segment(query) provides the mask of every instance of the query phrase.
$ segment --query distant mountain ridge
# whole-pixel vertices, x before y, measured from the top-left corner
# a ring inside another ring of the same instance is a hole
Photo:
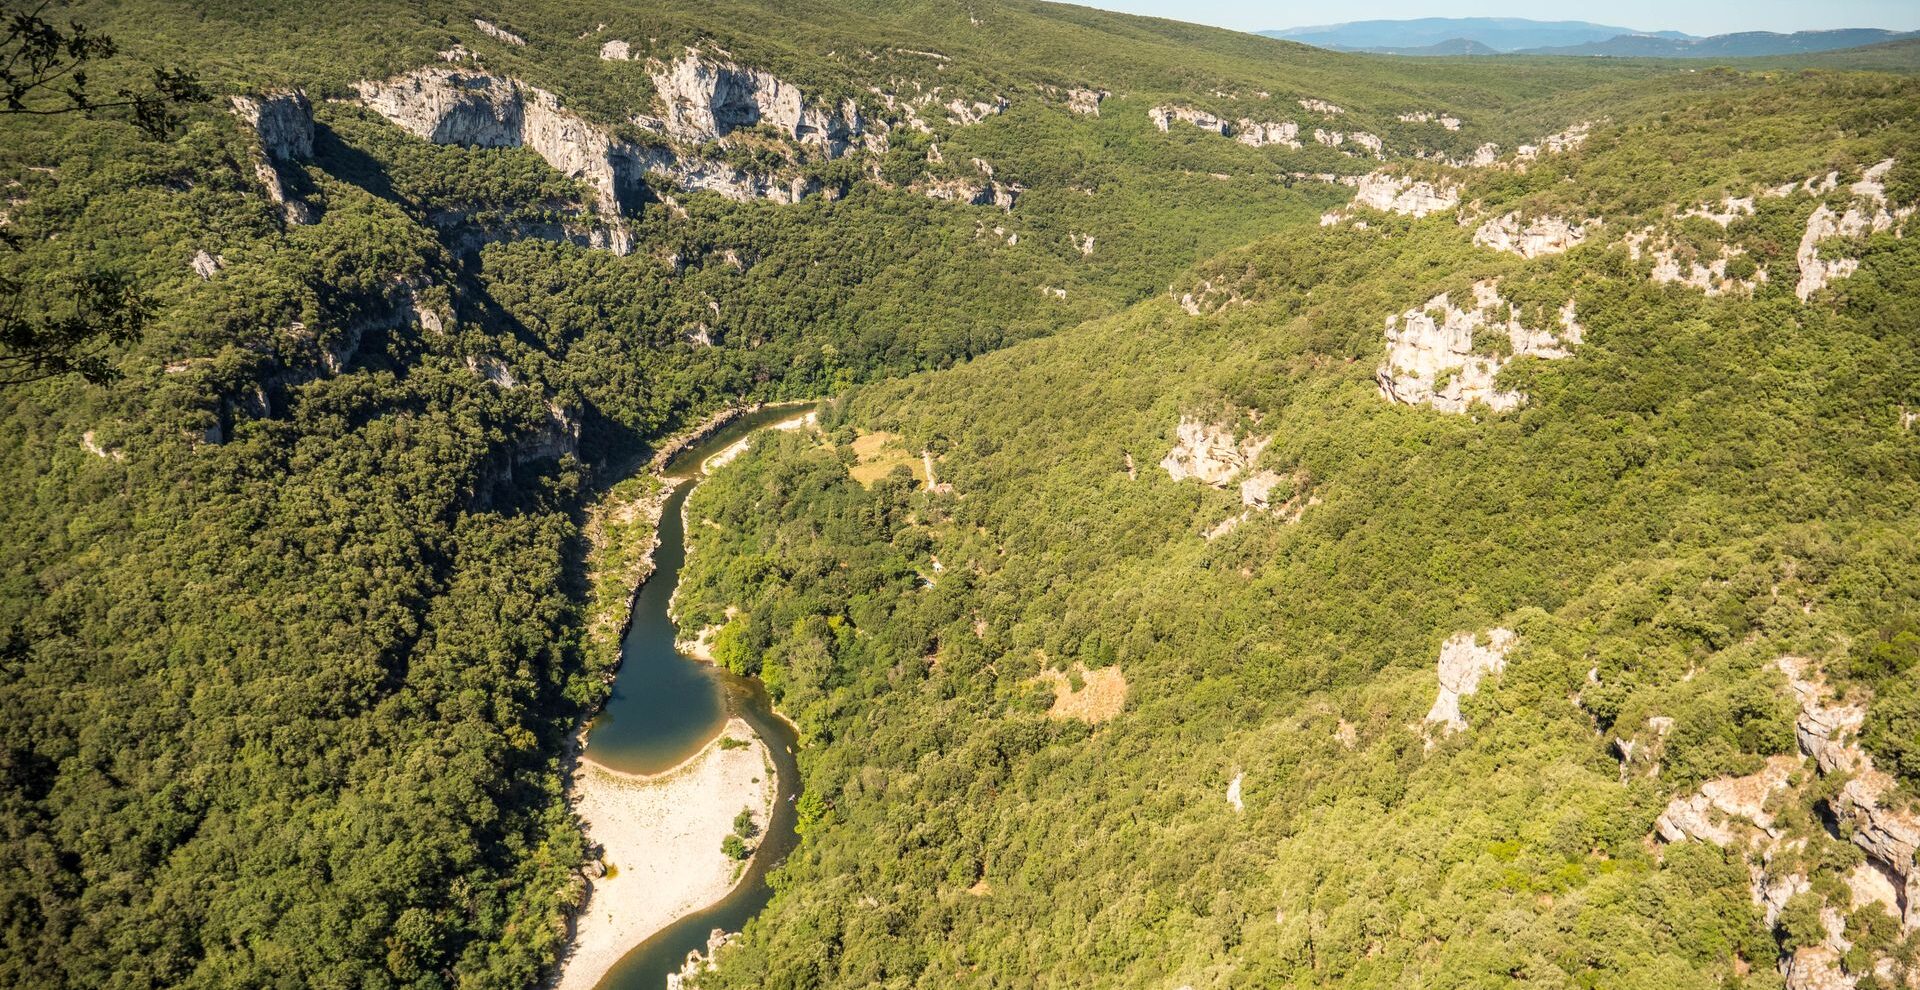
[[[1423,18],[1404,20],[1377,20],[1256,32],[1263,36],[1293,41],[1333,50],[1416,56],[1447,56],[1510,54],[1669,58],[1728,58],[1800,54],[1840,50],[1920,37],[1920,33],[1864,28],[1807,31],[1785,34],[1770,32],[1742,32],[1702,37],[1671,31],[1648,32],[1581,21],[1537,21],[1521,18]]]
[[[1839,29],[1781,34],[1770,32],[1744,32],[1707,37],[1678,39],[1641,35],[1626,35],[1600,42],[1525,50],[1519,54],[1611,56],[1616,57],[1721,58],[1807,53],[1846,49],[1920,37],[1920,32],[1901,33],[1882,29]]]
[[[1621,36],[1647,33],[1631,28],[1580,21],[1538,21],[1521,18],[1434,18],[1399,20],[1375,20],[1257,32],[1264,36],[1342,50],[1413,49],[1471,41],[1501,53],[1531,48],[1572,46],[1604,42]],[[1675,32],[1665,32],[1659,35],[1681,40],[1689,36]]]

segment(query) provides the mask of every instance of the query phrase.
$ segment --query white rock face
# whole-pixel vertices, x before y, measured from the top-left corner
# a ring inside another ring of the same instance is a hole
[[[1750,276],[1744,279],[1728,276],[1729,262],[1745,254],[1745,249],[1722,243],[1717,256],[1709,259],[1703,264],[1699,258],[1694,258],[1683,264],[1680,258],[1680,250],[1666,234],[1656,236],[1653,227],[1627,235],[1623,242],[1635,260],[1640,260],[1643,254],[1652,256],[1654,264],[1649,277],[1656,283],[1681,285],[1698,290],[1709,296],[1717,296],[1735,294],[1749,296],[1761,285],[1770,280],[1765,268],[1756,268]]]
[[[1177,428],[1175,445],[1159,464],[1174,481],[1194,479],[1218,488],[1225,488],[1237,477],[1246,470],[1271,441],[1271,437],[1249,437],[1244,440],[1236,439],[1226,424],[1210,423],[1193,417],[1183,416]]]
[[[303,90],[294,89],[255,95],[237,95],[230,98],[233,111],[254,131],[267,155],[277,161],[307,160],[312,157],[314,130],[311,104]]]
[[[1534,160],[1543,154],[1557,154],[1577,149],[1588,139],[1591,127],[1590,122],[1581,122],[1570,127],[1564,131],[1541,138],[1538,144],[1529,144],[1518,146],[1515,155],[1516,162],[1526,162]]]
[[[1249,508],[1265,511],[1274,508],[1272,496],[1275,489],[1283,482],[1293,480],[1272,471],[1264,470],[1242,479],[1239,487],[1242,504]]]
[[[1425,718],[1425,723],[1437,727],[1443,736],[1469,727],[1459,712],[1459,698],[1476,693],[1484,676],[1503,672],[1508,654],[1517,642],[1517,635],[1507,628],[1495,628],[1486,633],[1487,645],[1479,645],[1475,634],[1468,632],[1456,633],[1443,643],[1437,662],[1439,688],[1434,704]],[[1433,738],[1428,738],[1428,749],[1433,745]]]
[[[1359,179],[1352,206],[1422,218],[1432,213],[1455,208],[1459,203],[1459,187],[1449,184],[1436,184],[1381,172],[1375,172]]]
[[[1656,830],[1666,842],[1676,842],[1694,839],[1725,847],[1738,837],[1736,822],[1745,822],[1765,832],[1773,829],[1774,820],[1764,807],[1773,795],[1786,789],[1792,775],[1802,764],[1798,758],[1790,756],[1770,757],[1762,770],[1743,777],[1717,779],[1704,783],[1697,793],[1674,798],[1655,823]]]
[[[1168,132],[1171,121],[1178,120],[1189,124],[1198,128],[1229,137],[1232,129],[1227,122],[1211,113],[1184,106],[1162,105],[1149,108],[1148,115],[1160,132]]]
[[[666,105],[666,126],[669,134],[681,140],[696,142],[716,140],[736,129],[764,124],[801,143],[821,146],[832,158],[844,153],[851,140],[864,133],[864,122],[856,106],[850,100],[831,110],[809,106],[802,91],[767,72],[707,57],[691,50],[686,55],[652,78],[657,92]]]
[[[1348,140],[1357,145],[1366,149],[1377,157],[1382,154],[1384,146],[1382,139],[1372,134],[1364,132],[1353,132],[1348,135]]]
[[[1190,107],[1174,105],[1160,105],[1149,109],[1148,115],[1160,132],[1167,132],[1173,121],[1180,121],[1205,131],[1233,138],[1240,143],[1255,147],[1275,145],[1297,148],[1301,147],[1299,126],[1291,121],[1261,121],[1245,118],[1230,122],[1213,114]]]
[[[1590,228],[1599,224],[1598,220],[1586,220],[1575,226],[1564,218],[1549,216],[1535,218],[1523,224],[1518,213],[1514,212],[1487,222],[1477,229],[1473,239],[1474,245],[1516,254],[1529,259],[1551,254],[1563,253],[1584,241]]]
[[[599,55],[603,60],[618,61],[628,61],[632,59],[631,46],[625,40],[610,40],[602,44]]]
[[[1101,103],[1109,94],[1106,90],[1074,89],[1068,91],[1067,107],[1070,111],[1078,114],[1097,117]]]
[[[1456,117],[1427,111],[1399,114],[1397,118],[1402,123],[1438,123],[1445,129],[1449,131],[1459,131],[1463,121]]]
[[[1017,200],[1021,187],[989,180],[951,179],[930,181],[922,187],[922,193],[929,198],[969,205],[993,205],[1010,212]]]
[[[1801,272],[1795,295],[1803,302],[1835,280],[1848,277],[1858,269],[1859,259],[1845,256],[1826,256],[1820,249],[1822,242],[1837,239],[1858,239],[1873,233],[1899,228],[1914,212],[1913,205],[1890,209],[1885,197],[1883,178],[1896,162],[1889,158],[1865,170],[1860,180],[1848,187],[1852,200],[1844,213],[1838,213],[1823,202],[1809,218],[1796,257]],[[1820,184],[1811,179],[1801,187],[1817,196],[1837,188],[1837,173],[1830,173]]]
[[[681,154],[669,147],[627,144],[562,107],[555,95],[510,79],[455,66],[430,66],[385,81],[364,81],[355,85],[363,103],[404,129],[434,143],[486,148],[528,146],[557,170],[592,187],[602,216],[615,220],[614,229],[601,239],[619,254],[631,249],[630,235],[618,221],[621,191],[641,185],[649,175],[742,201],[760,199],[790,203],[814,191],[805,181],[747,172],[724,163]]]
[[[483,33],[515,47],[524,47],[527,43],[525,39],[490,22],[475,17],[472,22]]]
[[[1335,116],[1342,115],[1346,112],[1338,106],[1322,100],[1311,98],[1298,100],[1300,106],[1304,109],[1327,116]]]
[[[679,971],[666,976],[666,990],[684,990],[695,976],[715,969],[718,952],[737,937],[739,933],[729,933],[722,929],[711,929],[704,954],[698,949],[690,950]]]
[[[1282,146],[1298,149],[1302,146],[1299,136],[1299,126],[1292,121],[1264,122],[1243,118],[1235,123],[1234,140],[1253,147]]]
[[[225,258],[214,256],[203,249],[197,251],[190,264],[194,272],[204,280],[209,280],[217,273],[225,267]]]
[[[1707,204],[1695,207],[1682,214],[1683,217],[1698,217],[1709,220],[1724,228],[1740,218],[1753,216],[1755,212],[1755,198],[1750,196],[1741,198],[1725,197],[1720,204]]]
[[[1898,786],[1892,776],[1875,768],[1871,756],[1858,746],[1858,735],[1866,714],[1864,705],[1831,700],[1829,689],[1816,676],[1809,662],[1796,657],[1781,657],[1778,663],[1802,709],[1795,730],[1802,750],[1812,757],[1821,774],[1842,773],[1850,777],[1828,804],[1837,817],[1851,825],[1853,841],[1902,893],[1904,907],[1903,928],[1909,932],[1920,927],[1920,866],[1915,863],[1920,850],[1920,815],[1886,806]]]
[[[260,149],[254,158],[255,173],[271,201],[280,206],[284,217],[289,224],[311,224],[317,217],[313,209],[287,192],[281,165],[288,162],[310,159],[312,155],[313,129],[311,103],[302,90],[294,89],[257,95],[238,95],[230,97],[231,108],[259,140]]]
[[[1226,800],[1235,812],[1244,812],[1244,805],[1242,791],[1243,773],[1237,773],[1229,783],[1226,793]]]
[[[1493,379],[1511,358],[1474,353],[1474,334],[1481,330],[1504,331],[1513,356],[1530,355],[1546,359],[1569,357],[1571,346],[1581,342],[1583,331],[1576,320],[1572,300],[1561,310],[1559,332],[1529,329],[1520,323],[1517,308],[1498,295],[1496,281],[1484,281],[1474,285],[1471,309],[1456,308],[1446,293],[1435,297],[1422,307],[1386,318],[1387,355],[1375,376],[1382,395],[1389,400],[1411,405],[1425,403],[1442,412],[1464,413],[1479,401],[1497,413],[1519,407],[1525,395],[1496,389]]]

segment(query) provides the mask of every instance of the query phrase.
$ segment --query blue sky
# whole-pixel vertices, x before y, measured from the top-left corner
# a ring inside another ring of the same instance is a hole
[[[1845,27],[1875,27],[1899,30],[1920,30],[1920,0],[1614,0],[1579,0],[1575,2],[1542,2],[1538,0],[1343,0],[1337,4],[1318,0],[1068,0],[1098,7],[1251,31],[1362,20],[1446,16],[1491,16],[1526,17],[1538,20],[1583,20],[1644,30],[1677,30],[1699,35],[1758,30],[1785,32]]]

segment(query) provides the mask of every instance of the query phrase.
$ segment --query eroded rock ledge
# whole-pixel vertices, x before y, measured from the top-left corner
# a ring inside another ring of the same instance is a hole
[[[1515,356],[1529,355],[1546,359],[1566,358],[1584,336],[1571,300],[1560,310],[1558,331],[1531,329],[1521,324],[1518,307],[1499,296],[1496,279],[1474,284],[1470,308],[1457,308],[1445,292],[1421,306],[1386,318],[1387,354],[1375,377],[1383,398],[1409,405],[1426,404],[1441,412],[1464,413],[1477,401],[1497,413],[1518,407],[1526,397],[1520,393],[1500,390],[1494,384],[1495,375]],[[1504,332],[1509,353],[1504,355],[1475,350],[1475,332],[1489,329]]]
[[[1699,841],[1738,851],[1748,864],[1751,897],[1771,926],[1794,898],[1818,897],[1822,940],[1782,954],[1778,967],[1790,990],[1852,990],[1869,971],[1884,985],[1892,985],[1898,976],[1895,959],[1873,958],[1870,969],[1840,963],[1855,947],[1848,937],[1847,915],[1853,910],[1878,903],[1909,933],[1920,927],[1920,869],[1914,860],[1920,845],[1920,816],[1888,806],[1896,785],[1891,776],[1877,769],[1857,740],[1867,710],[1863,698],[1835,698],[1810,661],[1786,655],[1775,661],[1800,709],[1795,726],[1799,753],[1769,757],[1761,770],[1749,775],[1707,781],[1694,793],[1674,797],[1655,823],[1655,832],[1664,843]],[[1790,799],[1824,804],[1839,829],[1867,858],[1844,876],[1845,902],[1830,903],[1809,877],[1821,868],[1818,857],[1810,857],[1807,838],[1795,836],[1778,824],[1775,813]],[[1838,788],[1815,788],[1806,770],[1809,759],[1815,776],[1840,780]],[[1908,971],[1908,986],[1920,974]]]

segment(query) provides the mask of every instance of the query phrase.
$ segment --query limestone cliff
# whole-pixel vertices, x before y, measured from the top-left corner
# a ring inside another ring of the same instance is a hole
[[[293,89],[253,95],[236,95],[229,98],[232,109],[248,128],[258,143],[253,162],[256,175],[271,201],[280,206],[283,217],[290,224],[313,223],[317,217],[311,206],[290,194],[282,167],[286,163],[309,160],[312,156],[314,131],[311,103],[302,90]]]
[[[1858,258],[1838,254],[1831,246],[1824,254],[1822,244],[1834,240],[1857,240],[1867,235],[1897,228],[1914,213],[1914,206],[1890,207],[1882,180],[1895,164],[1895,160],[1887,159],[1865,170],[1860,180],[1848,187],[1849,200],[1843,213],[1822,202],[1808,219],[1796,256],[1800,272],[1795,295],[1803,302],[1835,280],[1845,278],[1858,271]],[[1832,188],[1836,176],[1829,175],[1825,183],[1817,184],[1811,179],[1801,187],[1818,196]]]
[[[721,139],[737,129],[764,125],[797,142],[822,148],[829,157],[839,157],[865,132],[866,124],[857,105],[846,99],[835,106],[811,105],[802,90],[767,72],[707,56],[690,48],[683,57],[652,75],[652,81],[665,107],[665,129],[675,139],[696,143]]]
[[[1432,298],[1422,307],[1386,318],[1386,356],[1375,376],[1383,398],[1406,404],[1427,404],[1442,412],[1464,413],[1477,401],[1498,412],[1518,407],[1525,399],[1520,393],[1500,390],[1494,384],[1495,377],[1513,356],[1530,355],[1546,359],[1569,357],[1569,347],[1580,342],[1584,331],[1576,320],[1572,300],[1560,311],[1558,331],[1534,330],[1521,324],[1518,308],[1500,297],[1495,280],[1476,283],[1470,308],[1457,308],[1446,293]],[[1505,356],[1475,351],[1475,333],[1484,329],[1504,333],[1510,354]]]
[[[1577,224],[1557,216],[1542,216],[1523,223],[1519,212],[1510,212],[1504,216],[1484,223],[1476,230],[1473,240],[1475,245],[1519,255],[1529,259],[1551,254],[1562,253],[1584,242],[1591,228],[1599,225],[1597,220],[1585,220]]]
[[[1436,212],[1452,209],[1460,203],[1460,189],[1449,183],[1435,183],[1377,171],[1358,180],[1352,206],[1422,218]]]

